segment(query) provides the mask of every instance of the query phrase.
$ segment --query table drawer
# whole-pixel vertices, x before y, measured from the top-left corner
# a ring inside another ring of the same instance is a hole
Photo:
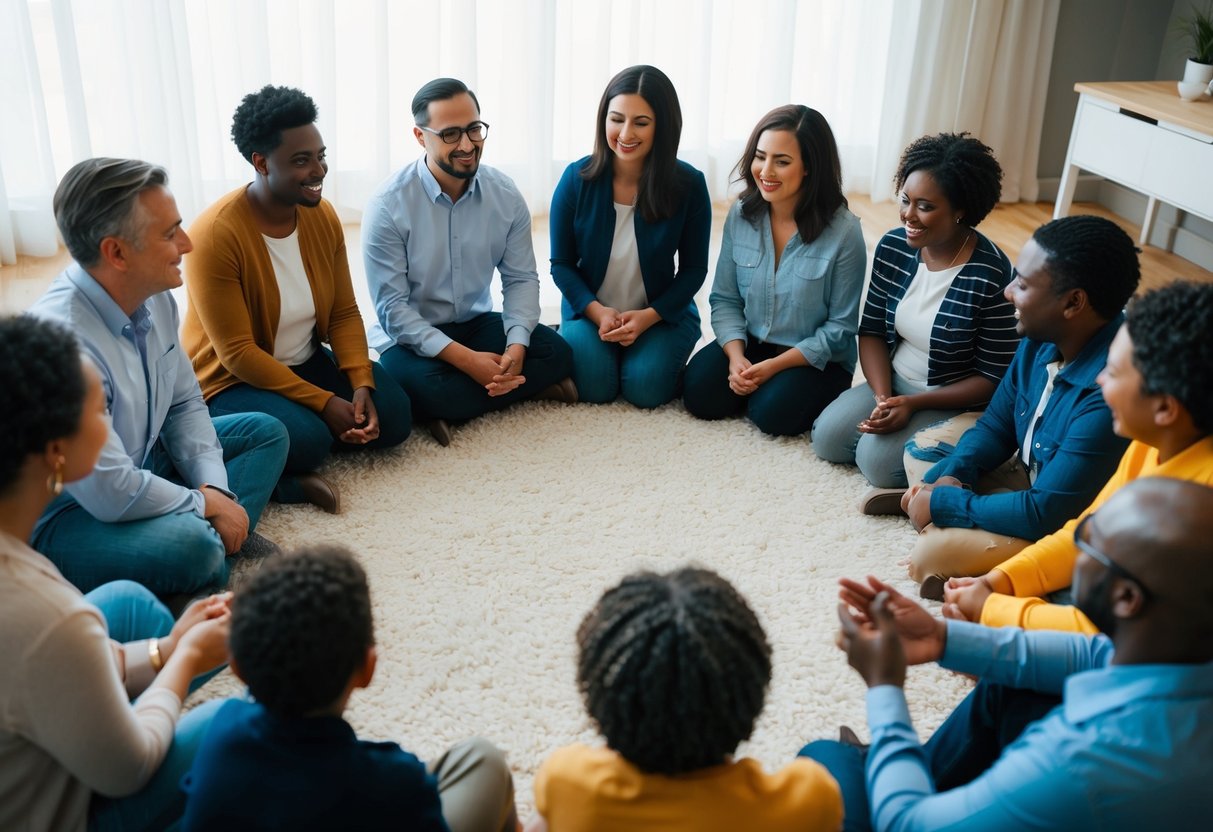
[[[1084,98],[1078,117],[1071,162],[1081,168],[1104,176],[1132,187],[1143,187],[1146,161],[1154,134],[1158,132],[1156,126],[1113,110]]]
[[[1213,145],[1194,138],[1162,129],[1156,129],[1150,156],[1145,165],[1143,188],[1148,192],[1158,195],[1165,201],[1185,210],[1207,217],[1213,216]]]

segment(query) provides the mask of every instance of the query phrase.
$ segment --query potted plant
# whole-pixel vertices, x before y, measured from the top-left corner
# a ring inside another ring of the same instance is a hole
[[[1207,85],[1213,80],[1213,3],[1209,3],[1203,10],[1193,6],[1190,15],[1177,19],[1175,26],[1175,31],[1178,38],[1188,49],[1188,58],[1183,82]]]

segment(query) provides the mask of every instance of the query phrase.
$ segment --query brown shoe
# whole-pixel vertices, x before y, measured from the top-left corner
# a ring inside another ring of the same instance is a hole
[[[901,507],[901,499],[908,489],[898,489],[888,488],[884,489],[874,488],[865,493],[861,498],[859,507],[862,514],[870,516],[905,515]]]
[[[939,575],[929,575],[925,577],[920,586],[920,597],[929,600],[941,602],[944,600],[944,590],[947,579]]]
[[[571,377],[567,377],[561,381],[546,388],[535,396],[535,400],[546,400],[557,401],[569,404],[576,404],[579,400],[579,394]]]
[[[296,476],[297,484],[306,502],[314,505],[331,514],[340,514],[340,496],[337,487],[332,483],[316,473],[308,473]]]
[[[452,431],[450,425],[446,420],[440,419],[433,419],[428,424],[428,429],[431,435],[441,446],[446,447],[450,445],[452,438]]]
[[[845,745],[851,746],[863,750],[869,749],[869,744],[862,743],[857,734],[848,726],[842,724],[839,728],[839,742]]]

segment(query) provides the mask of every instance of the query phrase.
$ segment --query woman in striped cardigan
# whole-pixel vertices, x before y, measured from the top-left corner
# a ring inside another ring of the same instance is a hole
[[[944,134],[916,139],[903,154],[895,176],[902,226],[888,232],[875,248],[871,280],[859,328],[859,356],[865,382],[844,393],[823,412],[813,427],[812,440],[816,455],[830,462],[854,463],[877,490],[864,496],[864,513],[886,513],[899,506],[900,492],[908,485],[902,462],[904,443],[919,429],[967,410],[979,409],[988,401],[1014,355],[1018,344],[1013,309],[1002,293],[1014,274],[1009,258],[975,228],[998,202],[1002,171],[988,146],[967,134]]]

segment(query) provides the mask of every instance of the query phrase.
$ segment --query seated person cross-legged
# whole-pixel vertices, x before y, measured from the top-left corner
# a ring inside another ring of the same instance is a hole
[[[1115,469],[1128,441],[1113,432],[1111,414],[1095,380],[1106,364],[1108,347],[1124,320],[1123,308],[1138,286],[1139,269],[1134,242],[1113,222],[1091,215],[1057,219],[1039,228],[1020,253],[1016,275],[1005,291],[1015,308],[1018,332],[1024,340],[986,410],[974,424],[969,413],[919,431],[906,446],[905,465],[911,484],[901,503],[920,534],[910,554],[910,575],[923,584],[923,596],[941,601],[946,576],[982,573],[1059,527],[1089,504]]]
[[[736,170],[746,187],[729,211],[709,302],[715,339],[695,354],[687,368],[683,403],[691,414],[701,419],[719,419],[744,414],[763,432],[773,435],[798,435],[806,432],[825,407],[850,385],[856,360],[855,337],[866,255],[859,220],[849,210],[842,190],[840,162],[833,132],[821,113],[800,104],[774,108],[755,125]]]
[[[1208,558],[1208,542],[1213,533],[1213,489],[1185,481],[1152,477],[1134,482],[1117,493],[1094,515],[1074,570],[1075,603],[1109,635],[1026,631],[941,620],[873,577],[865,583],[843,580],[839,645],[867,684],[867,711],[872,743],[818,741],[800,752],[826,765],[842,787],[848,832],[868,830],[994,832],[1030,829],[1063,832],[1136,832],[1149,829],[1204,829],[1209,821],[1208,765],[1213,756],[1213,591],[1213,559]],[[918,741],[903,691],[908,666],[935,661],[947,669],[978,676],[978,684],[924,745]]]
[[[666,574],[635,572],[607,591],[583,620],[577,632],[577,683],[588,711],[608,747],[575,744],[554,751],[538,770],[534,784],[536,812],[527,825],[527,832],[722,832],[757,829],[766,832],[837,832],[843,819],[839,788],[820,765],[801,758],[769,775],[755,759],[734,757],[737,744],[748,738],[762,709],[771,674],[771,649],[757,616],[733,586],[713,571],[684,567]]]
[[[658,68],[643,65],[626,68],[610,81],[600,101],[593,154],[568,166],[553,195],[550,216],[552,277],[563,294],[561,334],[573,350],[573,377],[581,402],[611,402],[618,396],[639,407],[652,408],[668,403],[675,395],[688,358],[702,332],[694,298],[706,275],[711,221],[711,204],[703,174],[676,157],[682,126],[681,110],[673,84]]]
[[[109,436],[94,472],[70,485],[48,506],[33,533],[32,545],[56,564],[65,577],[85,592],[111,580],[133,579],[160,595],[184,594],[227,584],[230,554],[263,555],[276,548],[253,532],[282,470],[289,444],[283,423],[261,412],[211,418],[178,335],[179,315],[169,290],[181,286],[181,260],[192,249],[163,169],[138,160],[95,158],[76,164],[61,180],[54,197],[55,218],[74,261],[31,308],[31,314],[62,322],[77,335],[83,352],[100,372],[109,416]]]
[[[426,83],[413,98],[414,137],[426,154],[386,180],[368,203],[362,222],[363,250],[368,284],[379,322],[371,330],[371,346],[380,353],[380,362],[410,397],[415,421],[431,421],[430,431],[443,446],[450,443],[449,421],[465,421],[537,395],[573,403],[578,397],[570,377],[573,356],[567,343],[549,328],[539,324],[539,283],[534,258],[529,207],[513,182],[501,172],[479,163],[489,127],[482,119],[477,98],[462,82],[447,77]],[[495,269],[502,277],[503,313],[493,312],[490,285]]]
[[[185,832],[219,830],[416,830],[420,832],[513,832],[517,829],[512,780],[504,755],[483,738],[459,742],[428,767],[394,742],[361,741],[342,716],[354,691],[370,686],[377,661],[370,596],[365,573],[349,550],[317,545],[273,559],[237,591],[231,614],[231,668],[247,686],[253,701],[230,701],[218,710],[182,787],[187,795],[183,828]]]
[[[841,394],[813,425],[812,444],[816,456],[830,462],[856,465],[874,489],[863,496],[860,509],[868,515],[898,510],[902,493],[908,484],[903,461],[905,443],[920,429],[966,411],[980,409],[990,399],[1019,346],[1012,307],[1002,293],[1014,274],[1007,256],[975,228],[995,206],[1000,194],[1001,168],[986,145],[967,134],[944,134],[919,138],[904,151],[894,179],[903,226],[885,234],[875,249],[870,283],[859,327],[859,358],[865,381]]]
[[[333,207],[320,194],[328,168],[324,143],[314,123],[318,112],[310,97],[293,88],[268,86],[244,98],[233,117],[232,138],[256,174],[253,182],[221,198],[200,215],[190,228],[195,250],[187,256],[189,300],[182,335],[212,416],[261,411],[280,419],[290,435],[289,453],[273,498],[282,503],[311,502],[332,513],[339,512],[339,495],[334,485],[315,473],[330,451],[393,447],[406,439],[412,426],[408,397],[380,366],[369,359],[365,329],[351,285],[343,228]]]
[[[1099,625],[1076,607],[1046,600],[1063,601],[1057,594],[1067,589],[1081,550],[1076,536],[1084,519],[1132,481],[1144,477],[1170,477],[1213,486],[1213,285],[1176,282],[1134,298],[1127,310],[1126,321],[1111,344],[1105,370],[1097,377],[1118,435],[1132,440],[1116,470],[1089,506],[1052,535],[1046,536],[978,577],[951,578],[944,587],[945,615],[993,625],[1096,633]]]
[[[89,475],[108,440],[107,409],[100,375],[91,361],[82,361],[78,343],[64,327],[28,316],[0,319],[0,576],[0,817],[0,829],[30,832],[164,830],[180,816],[184,802],[177,785],[220,701],[208,702],[183,715],[181,706],[193,679],[226,661],[229,594],[217,595],[190,605],[177,623],[150,591],[129,579],[104,583],[83,596],[47,559],[26,544],[42,511],[63,487]]]

